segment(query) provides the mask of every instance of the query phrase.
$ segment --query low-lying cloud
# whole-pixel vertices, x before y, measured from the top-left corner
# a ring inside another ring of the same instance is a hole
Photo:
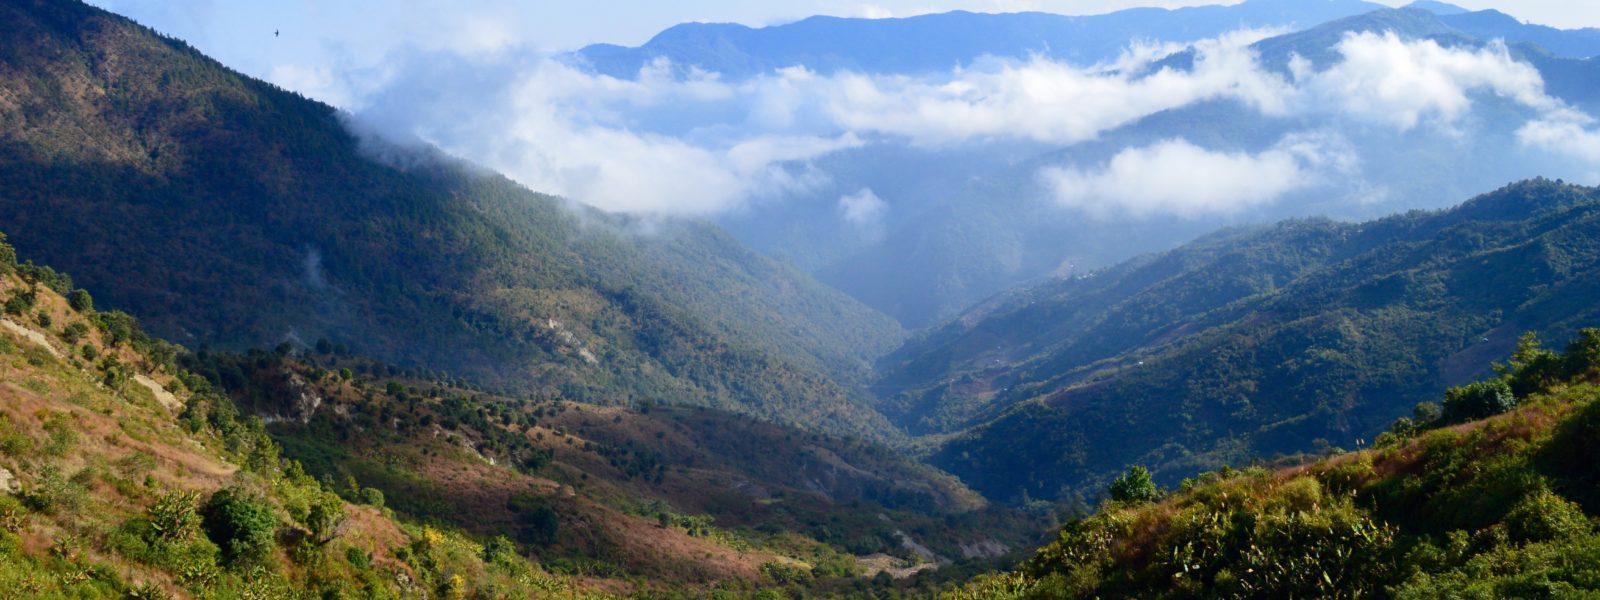
[[[1531,116],[1516,135],[1522,145],[1600,163],[1600,138],[1588,117],[1546,94],[1537,69],[1515,60],[1503,44],[1458,48],[1381,33],[1350,33],[1335,46],[1339,58],[1320,72],[1304,60],[1293,60],[1288,74],[1266,69],[1249,45],[1273,32],[1243,31],[1192,45],[1192,67],[1161,62],[1177,48],[1157,44],[1136,46],[1113,64],[1080,66],[1037,58],[1021,61],[990,59],[940,75],[919,77],[859,73],[819,74],[798,66],[735,82],[656,62],[629,81],[593,74],[555,58],[500,47],[471,52],[413,51],[390,57],[382,65],[337,71],[282,68],[278,83],[341,101],[365,126],[399,138],[418,138],[503,173],[537,190],[563,195],[603,209],[636,213],[710,215],[792,197],[836,198],[845,223],[881,222],[890,205],[875,195],[840,194],[817,160],[840,151],[882,143],[935,149],[1001,142],[1060,148],[1090,141],[1155,114],[1207,102],[1231,102],[1267,121],[1301,121],[1310,129],[1338,129],[1340,123],[1361,123],[1396,132],[1429,131],[1448,136],[1464,135],[1459,127],[1482,98],[1496,98]],[[1330,171],[1355,177],[1351,144],[1292,135],[1266,150],[1209,149],[1181,137],[1115,150],[1104,162],[1047,166],[1039,175],[1061,204],[1100,215],[1225,214],[1268,204],[1324,180]]]
[[[1046,168],[1040,175],[1059,203],[1099,217],[1125,216],[1144,217],[1163,214],[1192,217],[1234,213],[1277,200],[1285,194],[1314,185],[1329,171],[1350,171],[1354,159],[1323,140],[1308,136],[1293,136],[1261,153],[1210,151],[1182,139],[1171,139],[1146,147],[1124,149],[1102,167],[1086,170],[1074,168]]]
[[[1313,73],[1306,61],[1294,61],[1291,68],[1301,85],[1298,94],[1304,97],[1296,103],[1406,130],[1428,121],[1446,128],[1467,114],[1473,105],[1472,94],[1489,93],[1541,111],[1557,109],[1560,103],[1546,95],[1542,76],[1533,66],[1514,60],[1504,43],[1494,42],[1482,48],[1447,48],[1432,40],[1407,41],[1392,33],[1363,32],[1347,35],[1335,48],[1343,59],[1325,72]]]

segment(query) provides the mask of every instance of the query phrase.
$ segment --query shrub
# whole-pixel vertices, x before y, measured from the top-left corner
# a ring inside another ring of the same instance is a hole
[[[1505,519],[1505,525],[1512,540],[1520,542],[1536,542],[1569,539],[1590,533],[1592,529],[1590,522],[1579,506],[1546,489],[1528,496],[1514,507]]]
[[[1131,503],[1155,501],[1161,496],[1153,481],[1150,472],[1144,467],[1136,465],[1130,468],[1128,472],[1111,483],[1108,491],[1111,499],[1118,502]]]
[[[146,514],[154,541],[177,542],[189,539],[198,531],[201,523],[197,512],[199,497],[198,492],[172,492],[163,495],[148,509]]]
[[[360,503],[381,509],[385,506],[385,497],[382,491],[376,488],[366,487],[368,488],[362,488],[359,495]]]
[[[1564,361],[1564,369],[1568,377],[1579,377],[1600,366],[1600,329],[1588,328],[1580,331],[1577,338],[1569,345],[1566,351]]]
[[[19,288],[12,291],[11,295],[5,302],[3,308],[5,313],[16,316],[22,316],[33,310],[37,300],[37,291],[32,288]]]
[[[67,325],[63,330],[61,337],[64,341],[70,345],[76,345],[88,332],[88,326],[78,321]]]
[[[87,314],[93,311],[94,305],[92,297],[86,290],[80,289],[76,289],[69,294],[67,299],[72,309],[82,314]]]
[[[271,506],[262,498],[242,489],[230,488],[215,492],[201,511],[203,526],[208,536],[222,551],[224,557],[229,563],[238,564],[259,561],[267,556],[275,545],[275,534],[279,524]]]
[[[1516,407],[1517,402],[1510,386],[1504,380],[1489,380],[1447,390],[1443,410],[1445,423],[1459,423],[1481,419],[1508,412]]]
[[[324,544],[334,539],[339,534],[341,527],[345,520],[344,502],[339,496],[330,492],[320,492],[312,501],[308,511],[305,523],[315,541],[319,544]]]

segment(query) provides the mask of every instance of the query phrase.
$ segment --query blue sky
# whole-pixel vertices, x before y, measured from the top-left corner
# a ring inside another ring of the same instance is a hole
[[[738,22],[752,25],[773,24],[817,14],[848,16],[901,16],[958,9],[988,12],[1036,10],[1066,14],[1094,14],[1135,6],[1171,7],[1219,3],[1215,0],[871,0],[796,0],[785,2],[750,2],[743,0],[605,0],[597,1],[545,0],[248,0],[90,0],[96,4],[186,40],[229,65],[256,76],[270,77],[273,67],[285,64],[310,65],[335,61],[345,64],[370,64],[405,44],[426,49],[469,52],[490,50],[507,45],[524,45],[548,51],[568,50],[596,41],[637,45],[661,29],[686,21]],[[1600,2],[1573,0],[1459,0],[1455,3],[1474,9],[1498,8],[1525,20],[1567,27],[1600,26]],[[1410,0],[1377,0],[1394,6]],[[272,31],[284,32],[273,40]]]

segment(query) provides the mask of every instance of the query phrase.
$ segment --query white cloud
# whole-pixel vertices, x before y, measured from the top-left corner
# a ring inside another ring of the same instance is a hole
[[[1294,67],[1302,94],[1301,103],[1311,106],[1332,102],[1331,108],[1351,117],[1408,130],[1427,120],[1446,127],[1463,117],[1472,106],[1471,93],[1488,92],[1537,110],[1552,110],[1560,104],[1545,94],[1542,77],[1533,66],[1516,61],[1503,43],[1496,42],[1480,49],[1446,48],[1431,40],[1403,40],[1393,33],[1349,33],[1336,47],[1342,58],[1336,65],[1320,73],[1307,75],[1305,62]]]
[[[1124,149],[1101,168],[1086,171],[1074,168],[1047,168],[1040,174],[1058,202],[1098,217],[1122,216],[1145,217],[1161,213],[1190,217],[1231,213],[1272,202],[1285,194],[1309,186],[1316,178],[1316,164],[1323,162],[1317,143],[1307,140],[1294,140],[1258,154],[1209,151],[1182,139],[1172,139],[1148,147]]]
[[[1578,111],[1566,110],[1553,112],[1543,118],[1529,122],[1516,133],[1520,144],[1572,157],[1593,165],[1600,166],[1600,133],[1590,129],[1596,120]]]
[[[1372,123],[1401,132],[1427,127],[1452,135],[1481,93],[1505,98],[1536,115],[1518,136],[1524,145],[1600,159],[1600,139],[1584,116],[1547,95],[1536,69],[1515,61],[1503,45],[1449,49],[1431,41],[1406,41],[1392,34],[1349,34],[1334,48],[1342,58],[1320,73],[1304,60],[1292,61],[1290,79],[1262,69],[1249,45],[1272,32],[1244,31],[1195,44],[1193,69],[1153,68],[1180,47],[1156,42],[1136,44],[1111,64],[1082,68],[1038,58],[1021,62],[992,59],[946,73],[919,77],[846,73],[825,76],[797,66],[739,82],[701,71],[684,72],[661,60],[627,80],[590,74],[544,56],[508,51],[494,35],[480,49],[424,50],[393,55],[377,68],[343,71],[282,69],[274,78],[297,89],[319,89],[342,98],[374,128],[399,137],[417,137],[504,173],[535,189],[567,196],[600,208],[627,212],[707,215],[742,208],[753,201],[825,190],[830,177],[811,164],[821,156],[864,145],[905,143],[940,148],[1013,140],[1068,147],[1156,113],[1207,101],[1234,101],[1268,118],[1305,119],[1315,127],[1337,129],[1350,122]],[[1330,172],[1360,178],[1352,145],[1326,136],[1301,135],[1256,154],[1208,151],[1181,139],[1120,151],[1107,164],[1092,168],[1068,165],[1043,172],[1062,203],[1102,214],[1218,214],[1268,204]],[[845,220],[873,216],[864,197],[847,196],[839,201]]]
[[[1119,64],[1084,69],[1039,58],[1020,64],[997,62],[989,68],[958,70],[943,79],[847,74],[816,80],[825,90],[826,114],[843,129],[902,136],[920,145],[949,145],[978,140],[1008,138],[1056,144],[1077,143],[1154,113],[1208,99],[1232,98],[1269,114],[1283,114],[1289,90],[1282,78],[1257,68],[1248,45],[1271,34],[1265,31],[1244,31],[1196,44],[1197,54],[1192,72],[1165,68],[1146,74],[1128,64],[1130,57],[1147,61],[1156,57],[1154,53],[1129,52]]]
[[[855,193],[840,197],[838,203],[839,212],[844,220],[851,225],[862,228],[878,227],[889,210],[889,205],[875,194],[871,189],[862,189]]]

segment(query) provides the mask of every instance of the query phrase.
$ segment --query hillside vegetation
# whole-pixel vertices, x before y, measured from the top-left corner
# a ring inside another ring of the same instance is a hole
[[[54,269],[21,263],[0,237],[0,400],[0,527],[18,536],[0,554],[0,583],[16,582],[32,597],[158,597],[173,590],[198,597],[235,597],[246,588],[271,596],[396,597],[699,596],[746,597],[768,587],[823,594],[922,589],[989,567],[1005,556],[1038,543],[1036,521],[988,503],[948,475],[910,461],[884,446],[779,426],[712,409],[645,405],[640,410],[580,404],[555,398],[509,398],[358,357],[325,340],[303,354],[291,344],[239,354],[189,351],[149,336],[128,314],[95,310],[93,297]]]
[[[1199,471],[1261,457],[1320,450],[1370,440],[1413,405],[1486,373],[1491,361],[1509,351],[1520,333],[1533,328],[1557,336],[1572,335],[1578,324],[1600,321],[1594,299],[1600,291],[1600,207],[1594,189],[1541,180],[1516,184],[1445,211],[1409,213],[1371,222],[1292,221],[1269,227],[1226,231],[1160,255],[1000,297],[910,343],[883,361],[883,412],[915,433],[946,436],[931,460],[993,499],[1089,497],[1129,464],[1146,464],[1167,484]]]
[[[1169,497],[1155,501],[1127,497],[1063,528],[1058,539],[1014,572],[987,576],[945,596],[949,598],[1050,598],[1127,597],[1150,598],[1253,597],[1537,598],[1588,597],[1600,592],[1600,535],[1594,526],[1600,513],[1600,465],[1593,452],[1600,437],[1600,330],[1587,329],[1561,354],[1540,349],[1527,337],[1500,378],[1450,390],[1442,404],[1419,407],[1418,419],[1402,418],[1369,449],[1286,470],[1223,470],[1185,481]]]
[[[351,133],[333,108],[234,73],[185,45],[78,1],[6,0],[0,6],[0,177],[6,180],[0,218],[25,254],[68,271],[105,303],[135,313],[154,333],[188,346],[242,349],[327,338],[382,361],[459,375],[494,388],[605,404],[670,403],[720,407],[819,430],[882,438],[893,430],[863,404],[858,387],[874,357],[900,336],[897,324],[786,266],[756,255],[707,224],[627,219],[584,209],[423,148],[402,147]]]
[[[91,298],[55,271],[14,262],[15,254],[0,238],[0,296],[5,302],[0,324],[0,589],[21,598],[447,597],[603,597],[604,586],[573,577],[553,575],[521,557],[513,545],[396,517],[379,503],[351,504],[307,473],[297,461],[285,459],[258,419],[244,415],[199,377],[175,366],[178,349],[146,335],[127,314],[94,310]]]

